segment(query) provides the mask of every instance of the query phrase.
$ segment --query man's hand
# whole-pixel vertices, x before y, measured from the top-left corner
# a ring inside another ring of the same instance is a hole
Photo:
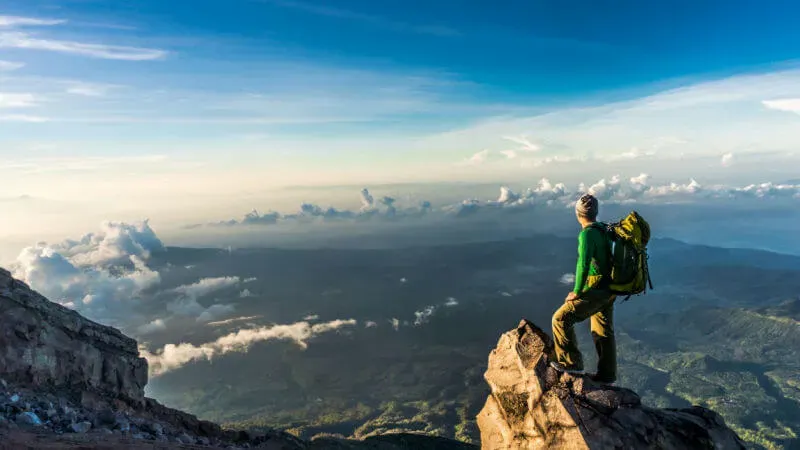
[[[571,291],[567,296],[565,300],[565,301],[570,302],[568,301],[573,301],[577,299],[578,299],[578,295],[574,293],[576,292]]]

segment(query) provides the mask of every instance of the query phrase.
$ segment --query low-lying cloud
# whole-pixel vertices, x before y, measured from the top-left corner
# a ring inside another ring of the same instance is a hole
[[[105,222],[100,232],[88,234],[78,240],[69,240],[53,245],[42,243],[23,249],[13,266],[14,276],[23,280],[53,301],[74,309],[92,319],[115,325],[121,324],[123,320],[129,318],[132,308],[144,291],[160,283],[160,275],[146,266],[146,261],[152,252],[164,250],[163,245],[146,222],[136,225],[121,223]]]
[[[161,349],[151,353],[145,348],[140,348],[140,354],[148,360],[152,376],[156,376],[181,367],[193,361],[206,360],[231,352],[247,352],[253,344],[273,340],[286,340],[295,342],[298,346],[304,349],[308,347],[308,342],[318,335],[339,330],[346,327],[352,327],[357,325],[357,321],[353,319],[346,319],[314,324],[305,321],[286,325],[278,325],[240,330],[221,337],[214,341],[199,345],[195,345],[187,343],[175,344],[168,344]]]
[[[643,173],[626,179],[618,175],[601,179],[591,184],[581,183],[573,187],[544,178],[539,181],[536,186],[520,191],[516,191],[507,186],[501,186],[499,195],[496,200],[466,199],[460,202],[434,207],[430,201],[420,201],[405,208],[391,197],[384,197],[376,200],[367,189],[361,191],[362,208],[354,211],[308,204],[301,205],[299,213],[287,214],[272,212],[262,215],[254,211],[241,220],[234,219],[208,224],[191,225],[186,228],[255,225],[274,225],[283,223],[356,222],[373,220],[393,221],[436,216],[462,218],[488,211],[505,211],[519,208],[550,207],[561,208],[571,206],[579,194],[589,192],[603,202],[621,204],[641,203],[698,202],[711,199],[800,199],[800,184],[776,183],[768,182],[743,186],[704,185],[692,178],[683,182],[653,183],[649,175]],[[734,159],[732,153],[722,156],[722,165],[730,165]]]

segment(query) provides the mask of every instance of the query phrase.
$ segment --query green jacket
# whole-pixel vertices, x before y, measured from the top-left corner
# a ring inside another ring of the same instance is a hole
[[[583,228],[578,237],[578,255],[573,293],[580,294],[594,288],[600,288],[607,283],[610,277],[611,265],[611,242],[604,229],[607,224],[596,222]]]

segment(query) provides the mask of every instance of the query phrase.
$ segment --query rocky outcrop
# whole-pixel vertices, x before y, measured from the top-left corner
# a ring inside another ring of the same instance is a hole
[[[137,342],[115,329],[90,321],[74,311],[50,301],[0,267],[0,449],[46,448],[57,449],[130,448],[167,449],[207,447],[220,448],[261,448],[275,450],[315,450],[330,449],[353,450],[472,450],[475,446],[446,439],[421,435],[399,434],[370,437],[362,441],[346,439],[342,437],[324,437],[307,442],[279,430],[266,430],[255,433],[226,429],[187,413],[166,407],[143,395],[147,380],[147,361],[139,356]]]
[[[41,386],[99,393],[133,403],[142,403],[144,399],[144,387],[147,381],[147,362],[139,354],[136,341],[124,335],[118,330],[92,322],[74,311],[49,301],[22,282],[14,279],[7,270],[0,268],[0,373],[8,381]]]
[[[745,449],[743,443],[715,412],[699,407],[679,410],[667,409],[654,409],[643,406],[638,395],[627,389],[594,383],[585,377],[562,374],[549,367],[549,356],[553,346],[551,338],[531,322],[523,320],[517,328],[504,334],[490,356],[485,377],[492,391],[478,417],[482,446],[485,450],[554,448],[563,449],[614,449],[618,448],[655,449]]]

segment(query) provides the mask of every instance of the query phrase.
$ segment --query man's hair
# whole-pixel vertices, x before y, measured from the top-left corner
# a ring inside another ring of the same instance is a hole
[[[583,194],[577,201],[575,207],[576,212],[579,217],[585,218],[592,221],[596,220],[598,214],[599,208],[599,203],[597,199],[590,194]]]

